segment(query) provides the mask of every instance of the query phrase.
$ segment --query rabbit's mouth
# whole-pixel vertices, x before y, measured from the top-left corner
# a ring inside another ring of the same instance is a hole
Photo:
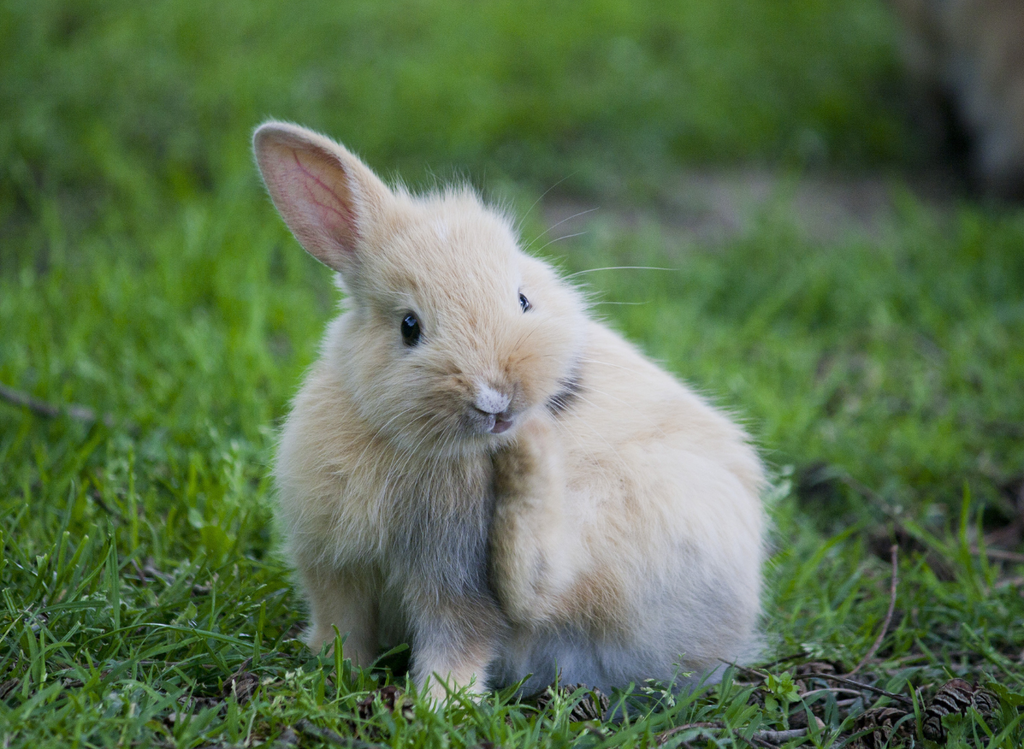
[[[474,420],[476,422],[474,431],[485,434],[501,434],[507,431],[514,425],[515,417],[511,412],[507,410],[495,413],[490,413],[484,412],[479,409],[474,409],[476,418]]]
[[[517,404],[521,397],[517,398],[517,387],[506,385],[495,385],[485,381],[477,384],[472,402],[469,408],[470,430],[480,434],[501,434],[509,430],[514,424],[516,416],[519,412],[521,404]]]
[[[506,431],[513,426],[513,418],[506,414],[496,414],[494,417],[494,422],[489,431],[494,434],[500,434]]]

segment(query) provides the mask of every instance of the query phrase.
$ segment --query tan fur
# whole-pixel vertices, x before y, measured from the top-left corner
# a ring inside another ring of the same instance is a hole
[[[433,674],[455,686],[496,687],[534,675],[525,688],[541,687],[556,676],[605,688],[647,678],[672,679],[678,666],[699,676],[750,653],[755,646],[763,554],[762,465],[740,428],[587,314],[581,296],[542,262],[523,253],[508,220],[462,189],[417,197],[387,187],[342,146],[290,124],[267,123],[255,133],[256,156],[275,205],[307,250],[341,274],[348,309],[328,327],[320,357],[296,397],[283,431],[275,469],[281,522],[311,610],[307,642],[316,649],[333,637],[334,626],[347,635],[345,651],[363,666],[383,647],[411,642],[413,679],[438,698],[444,694]],[[416,344],[405,343],[399,327],[408,313],[416,314],[423,335]]]
[[[905,51],[911,71],[922,85],[949,98],[973,142],[972,166],[980,183],[992,191],[1018,197],[1024,193],[1024,3],[1019,0],[892,0],[905,26]]]

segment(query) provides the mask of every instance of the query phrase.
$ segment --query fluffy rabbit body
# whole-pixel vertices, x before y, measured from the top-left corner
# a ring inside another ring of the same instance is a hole
[[[440,698],[444,682],[479,690],[517,682],[532,673],[527,690],[561,679],[605,688],[650,678],[671,680],[680,669],[700,676],[749,653],[755,645],[763,553],[762,465],[740,428],[587,314],[581,295],[543,262],[522,252],[508,218],[486,207],[469,190],[451,190],[419,197],[388,187],[342,145],[290,124],[269,122],[255,132],[255,155],[274,203],[303,247],[340,274],[348,308],[329,326],[317,361],[294,401],[276,457],[279,516],[310,607],[309,646],[319,648],[338,631],[346,636],[344,651],[358,666],[370,663],[382,647],[410,642],[412,678]]]

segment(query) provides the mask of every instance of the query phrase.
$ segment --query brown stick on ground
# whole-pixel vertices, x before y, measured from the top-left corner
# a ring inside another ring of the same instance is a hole
[[[801,728],[800,729],[780,730],[781,731],[769,730],[764,730],[758,731],[753,734],[753,738],[775,745],[780,745],[792,739],[802,737],[807,734],[807,729]]]
[[[987,547],[983,550],[976,546],[969,547],[972,555],[979,556],[984,553],[988,557],[999,560],[1019,564],[1024,564],[1024,554],[998,549],[989,548]]]
[[[755,742],[766,742],[773,745],[782,744],[789,740],[806,735],[807,729],[793,729],[785,731],[762,730],[754,733],[752,737]],[[695,722],[674,727],[660,733],[655,737],[657,745],[665,744],[672,736],[684,731],[694,729],[706,729],[721,730],[725,728],[725,724],[718,722]]]
[[[28,408],[32,412],[48,418],[56,418],[63,414],[73,419],[89,423],[95,422],[99,418],[94,410],[88,407],[74,404],[59,406],[38,399],[24,392],[9,387],[0,383],[0,398],[16,406]],[[111,415],[107,414],[102,417],[103,423],[108,427],[113,426],[114,420]]]
[[[815,673],[804,678],[813,679],[818,679],[835,682],[852,686],[858,689],[868,691],[880,695],[909,706],[913,706],[913,701],[909,698],[903,695],[887,691],[877,687],[852,680],[848,678],[827,674]]]
[[[720,729],[724,728],[724,724],[717,722],[695,722],[673,727],[658,734],[655,737],[656,744],[659,745],[666,743],[672,737],[681,732],[692,729]]]
[[[852,676],[872,659],[878,650],[890,625],[894,610],[896,600],[898,583],[898,544],[893,544],[890,549],[892,570],[891,574],[890,599],[887,612],[881,628],[876,639],[869,650],[860,661],[847,675]]]

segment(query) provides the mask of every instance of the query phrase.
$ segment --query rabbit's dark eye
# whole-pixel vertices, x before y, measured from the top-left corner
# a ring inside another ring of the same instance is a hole
[[[523,312],[528,311],[532,306],[528,299],[521,292],[519,295],[519,301]]]
[[[400,328],[404,343],[408,346],[414,346],[418,344],[421,336],[421,331],[420,324],[417,317],[414,314],[410,313],[403,318]]]

